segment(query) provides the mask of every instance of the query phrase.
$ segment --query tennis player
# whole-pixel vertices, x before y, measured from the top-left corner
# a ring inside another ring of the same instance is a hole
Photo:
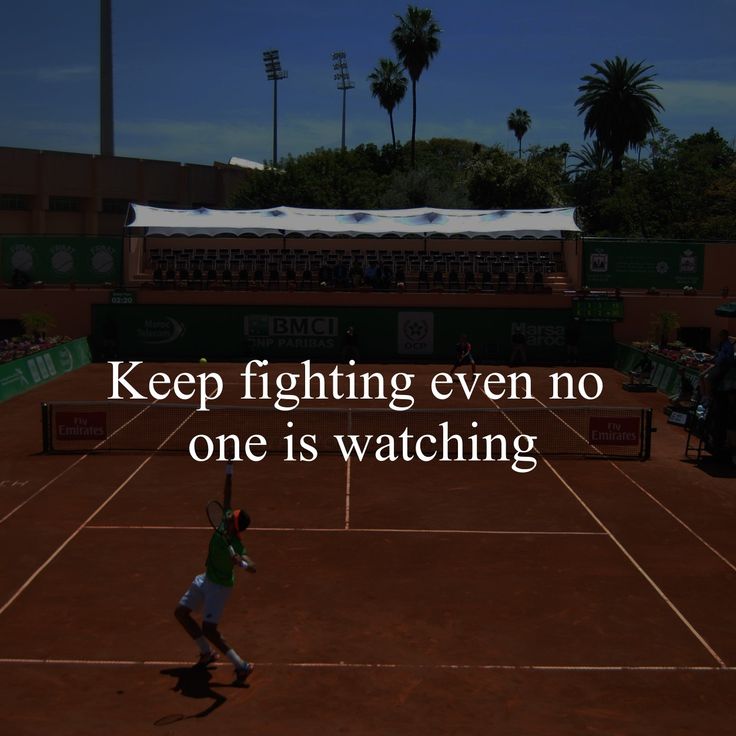
[[[456,369],[466,364],[471,364],[472,373],[476,374],[476,364],[471,352],[472,346],[466,335],[462,333],[456,346],[456,359],[453,367],[450,372],[450,375],[454,376]]]
[[[218,624],[234,584],[234,569],[236,565],[252,573],[256,571],[255,563],[246,555],[240,536],[250,525],[250,517],[243,509],[231,510],[232,473],[233,469],[232,462],[227,462],[226,469],[223,506],[225,513],[221,529],[214,532],[210,540],[205,572],[195,577],[189,588],[180,600],[175,612],[175,617],[194,640],[201,652],[196,666],[207,666],[219,657],[211,648],[210,643],[226,656],[235,668],[236,683],[243,684],[254,669],[253,665],[244,661],[224,639],[218,629]],[[201,627],[192,617],[192,613],[202,611],[203,622]]]

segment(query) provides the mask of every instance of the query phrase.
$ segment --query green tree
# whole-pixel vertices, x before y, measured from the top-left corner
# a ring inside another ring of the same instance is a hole
[[[396,147],[396,141],[393,117],[393,110],[404,99],[408,85],[408,81],[404,74],[404,70],[401,65],[388,58],[381,58],[378,64],[368,77],[370,85],[372,96],[378,99],[380,106],[387,111],[390,121],[392,144]]]
[[[587,143],[583,145],[580,151],[571,153],[570,158],[576,161],[570,172],[576,175],[584,174],[590,172],[600,172],[608,168],[611,163],[610,153],[597,139],[593,144]]]
[[[507,126],[509,130],[513,132],[518,141],[519,150],[518,151],[519,158],[521,158],[522,152],[522,140],[524,136],[528,131],[531,126],[531,118],[528,112],[522,108],[518,108],[510,114],[507,120]]]
[[[540,153],[531,157],[528,161],[523,161],[506,152],[498,145],[478,154],[467,166],[467,183],[470,200],[475,207],[486,209],[541,208],[559,206],[563,204],[559,156]]]
[[[651,91],[662,88],[653,81],[655,75],[647,73],[654,67],[643,66],[643,62],[634,64],[617,56],[614,60],[606,60],[601,64],[592,63],[595,74],[581,77],[582,85],[577,89],[582,93],[575,103],[579,115],[584,114],[585,136],[594,135],[611,156],[611,166],[616,177],[622,169],[624,156],[627,150],[641,146],[657,124],[657,112],[665,109]]]
[[[439,35],[442,31],[434,18],[431,9],[424,9],[409,5],[405,16],[396,16],[399,22],[391,34],[391,41],[396,51],[398,58],[408,73],[412,83],[412,122],[411,145],[411,167],[415,166],[416,114],[416,91],[417,83],[423,71],[429,67],[430,62],[438,52],[440,47]]]

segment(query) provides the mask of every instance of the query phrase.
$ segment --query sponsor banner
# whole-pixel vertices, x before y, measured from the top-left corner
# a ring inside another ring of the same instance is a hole
[[[173,343],[181,339],[186,333],[186,324],[181,320],[168,315],[163,315],[159,317],[144,318],[135,328],[138,341],[142,344],[147,345],[163,345]]]
[[[207,305],[164,305],[139,303],[125,306],[102,304],[92,305],[93,340],[101,346],[109,333],[115,335],[118,355],[130,359],[153,360],[235,360],[261,359],[293,361],[310,360],[344,362],[346,329],[353,325],[356,338],[350,342],[358,362],[431,361],[453,364],[459,334],[466,333],[473,346],[473,355],[480,364],[504,364],[510,360],[513,333],[522,332],[526,341],[526,355],[529,361],[551,364],[564,360],[566,353],[565,335],[571,320],[570,309],[476,309],[440,308],[433,309],[361,308],[343,306]],[[579,360],[592,359],[600,363],[613,359],[614,342],[610,322],[580,322]]]
[[[0,365],[0,402],[25,392],[60,375],[76,369],[91,362],[89,347],[86,338],[76,340],[59,345],[45,351],[33,354],[11,362]]]
[[[397,330],[397,351],[399,355],[430,355],[434,353],[434,314],[430,312],[399,312],[397,316],[398,323]]]
[[[3,280],[9,282],[15,269],[29,276],[32,281],[42,281],[46,283],[63,283],[98,284],[121,281],[122,267],[122,238],[114,237],[19,236],[7,236],[2,238],[0,268]]]
[[[264,354],[272,352],[290,354],[303,350],[308,355],[314,353],[318,355],[325,353],[332,354],[337,346],[339,333],[339,319],[332,315],[303,315],[298,313],[273,315],[265,314],[249,314],[244,316],[243,331],[247,349],[252,352],[263,350]]]
[[[105,412],[73,411],[64,411],[54,414],[54,430],[56,439],[60,441],[101,440],[107,438],[107,417]]]
[[[522,334],[526,339],[526,344],[528,347],[561,348],[565,345],[566,324],[540,324],[534,320],[520,319],[511,322],[509,335]]]
[[[595,446],[607,446],[611,445],[622,446],[638,446],[641,441],[641,420],[636,417],[591,417],[589,421],[588,436],[589,443]]]
[[[703,244],[638,241],[612,241],[602,240],[585,240],[583,251],[583,283],[590,287],[621,288],[625,287],[646,288],[653,287],[674,289],[686,286],[702,288],[704,269],[704,248]]]

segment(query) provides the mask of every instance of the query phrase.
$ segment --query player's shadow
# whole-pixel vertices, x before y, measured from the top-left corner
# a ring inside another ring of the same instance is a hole
[[[208,699],[212,701],[206,708],[196,713],[186,716],[186,718],[204,718],[226,703],[228,699],[213,689],[213,686],[223,686],[217,683],[212,683],[212,671],[205,667],[178,667],[174,668],[161,670],[161,674],[177,678],[176,684],[172,689],[176,692],[180,692],[184,697],[196,699]]]

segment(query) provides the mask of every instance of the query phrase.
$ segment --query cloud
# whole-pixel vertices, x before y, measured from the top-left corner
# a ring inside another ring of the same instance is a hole
[[[98,68],[93,65],[77,65],[79,66],[57,67],[49,67],[41,68],[36,70],[36,76],[40,81],[57,82],[73,81],[97,76],[98,72]]]
[[[21,69],[6,69],[0,70],[0,75],[7,77],[16,77],[29,79],[33,79],[43,82],[70,82],[97,76],[99,68],[94,65],[75,65],[77,66],[39,67],[32,67]]]
[[[715,114],[731,114],[736,113],[736,84],[732,83],[715,81],[685,80],[658,80],[662,87],[662,91],[655,92],[668,113],[688,113],[689,115],[708,116]]]

